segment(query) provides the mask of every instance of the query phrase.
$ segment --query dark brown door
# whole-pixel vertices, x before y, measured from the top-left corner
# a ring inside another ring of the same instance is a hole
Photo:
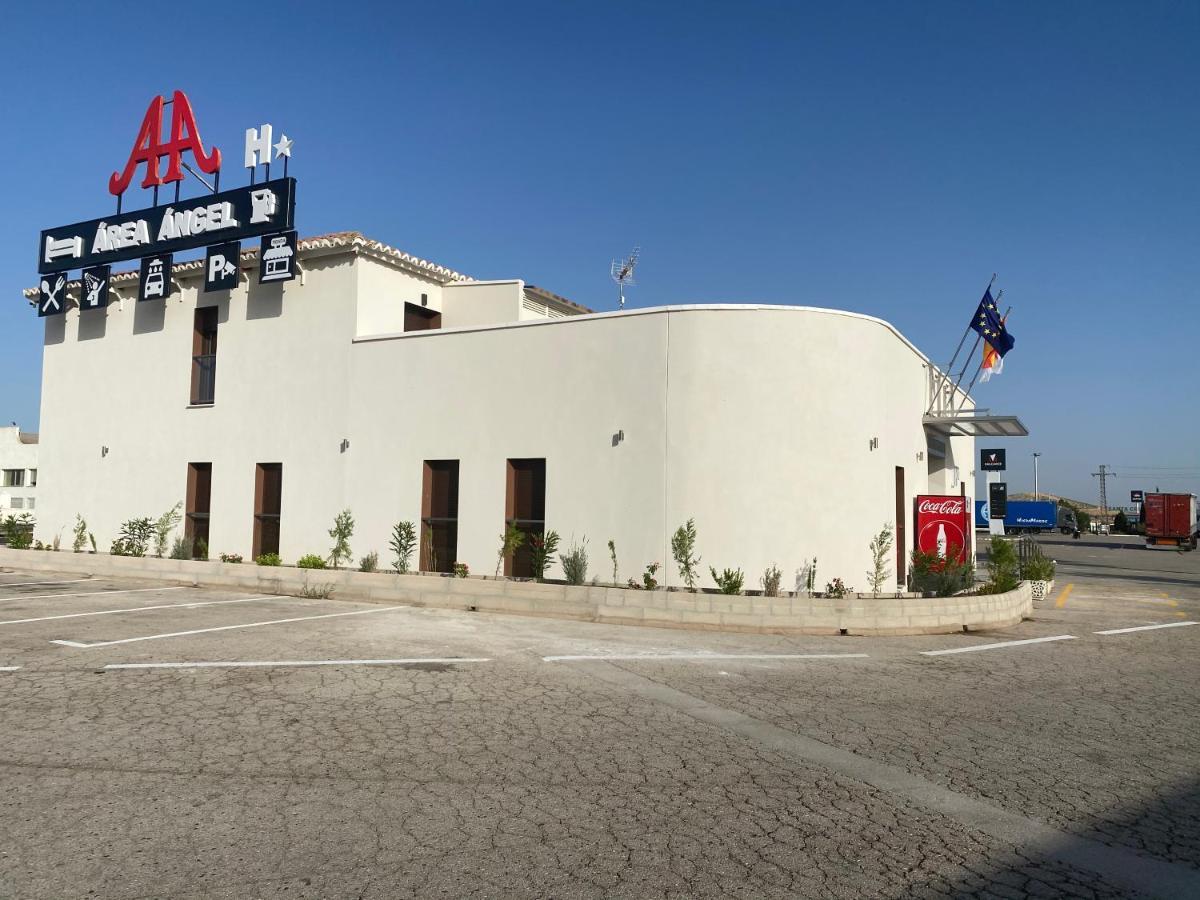
[[[508,459],[506,474],[506,508],[505,525],[515,525],[525,535],[521,545],[504,563],[504,574],[515,577],[534,577],[531,535],[545,532],[545,501],[546,475],[545,458],[539,459]]]
[[[895,533],[896,570],[898,585],[906,586],[906,566],[907,544],[906,511],[905,473],[904,467],[896,466],[895,471]]]
[[[255,508],[253,554],[255,558],[268,553],[279,553],[281,509],[282,463],[261,463],[256,467],[255,494]]]
[[[459,460],[428,460],[424,462],[422,500],[422,530],[420,542],[420,571],[452,572],[457,556],[457,529],[459,482]]]
[[[209,528],[211,493],[211,463],[190,463],[188,467],[186,493],[186,508],[184,528],[185,539],[191,547],[193,558],[207,558],[206,550],[210,541]]]

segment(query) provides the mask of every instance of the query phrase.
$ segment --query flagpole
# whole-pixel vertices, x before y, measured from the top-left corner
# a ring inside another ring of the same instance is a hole
[[[958,409],[960,412],[965,406],[965,404],[970,395],[970,392],[973,388],[978,378],[983,366],[982,356],[975,373],[963,397],[963,399]],[[1005,312],[1002,321],[1006,321],[1012,310],[1011,305]]]
[[[954,354],[948,366],[941,372],[937,385],[933,392],[933,396],[929,407],[927,413],[931,411],[944,383],[952,376],[953,369],[966,338],[971,329],[971,323],[965,329]],[[985,296],[995,282],[997,276],[994,272],[988,285],[985,289]]]

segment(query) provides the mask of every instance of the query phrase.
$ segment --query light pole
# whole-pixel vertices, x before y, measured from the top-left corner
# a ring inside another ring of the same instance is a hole
[[[1035,500],[1040,499],[1038,480],[1038,459],[1042,454],[1039,452],[1033,452],[1032,454],[1034,462],[1034,488]]]

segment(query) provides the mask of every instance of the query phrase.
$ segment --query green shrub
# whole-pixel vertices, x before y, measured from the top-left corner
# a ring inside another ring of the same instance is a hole
[[[843,598],[854,589],[846,586],[841,578],[838,577],[827,583],[824,593],[824,596],[828,598]]]
[[[315,554],[309,554],[300,558],[297,562],[297,567],[305,569],[324,569],[326,566],[324,558]]]
[[[910,556],[909,586],[913,591],[940,597],[948,597],[974,586],[975,570],[973,561],[969,558],[957,563],[958,548],[950,544],[946,558],[939,557],[936,552],[923,552],[915,549]]]
[[[1034,542],[1032,555],[1020,563],[1020,580],[1041,581],[1049,581],[1054,579],[1056,567],[1054,562],[1045,556],[1040,546]]]
[[[764,572],[760,579],[760,583],[763,591],[763,595],[767,597],[778,597],[782,577],[782,573],[777,565],[772,564]]]
[[[607,545],[608,547],[613,568],[613,584],[618,584],[618,563],[614,540],[610,539]]]
[[[262,554],[255,558],[255,563],[259,566],[276,567],[282,565],[281,557],[276,553],[272,552]],[[323,566],[313,566],[310,568],[323,568]],[[236,561],[240,562],[242,558],[238,557]]]
[[[206,540],[202,537],[198,537],[194,540],[193,551],[193,558],[199,560],[208,560],[209,556],[209,548]]]
[[[587,540],[585,535],[581,544],[576,545],[573,541],[571,548],[566,554],[560,555],[560,562],[563,568],[565,579],[569,585],[580,585],[585,584],[588,566],[588,560],[586,548]]]
[[[343,561],[349,562],[352,558],[349,540],[352,537],[355,525],[354,519],[349,509],[345,509],[336,516],[334,525],[327,534],[335,541],[330,553],[329,559],[335,569],[339,568],[339,563]]]
[[[885,524],[879,533],[873,537],[869,545],[872,558],[872,569],[866,573],[873,593],[877,595],[886,581],[890,578],[892,571],[888,561],[894,542],[894,533],[890,522]]]
[[[999,538],[991,538],[988,565],[988,582],[986,586],[986,593],[1002,593],[1013,590],[1019,585],[1021,578],[1020,563],[1016,549],[1011,541]]]
[[[163,514],[155,521],[153,528],[155,543],[155,555],[160,558],[165,555],[169,534],[182,520],[182,502],[177,502],[172,508]]]
[[[535,533],[530,536],[530,544],[532,553],[534,574],[537,580],[543,580],[546,572],[558,548],[560,541],[560,537],[556,531],[552,531]]]
[[[239,564],[243,562],[243,557],[239,554],[229,554],[223,553],[219,555],[220,562],[227,563]]]
[[[170,554],[170,559],[181,560],[191,559],[192,554],[192,543],[184,537],[175,537]]]
[[[378,565],[378,553],[373,551],[360,559],[359,567],[359,571],[369,573],[377,571]]]
[[[13,549],[29,549],[33,541],[33,534],[34,518],[28,513],[23,513],[18,516],[10,515],[4,519],[3,526],[7,545]]]
[[[138,557],[145,557],[151,538],[155,536],[155,522],[147,517],[128,520],[122,524],[118,538],[112,542],[110,553],[114,555]]]
[[[693,519],[689,519],[684,525],[679,527],[671,538],[671,546],[673,558],[678,567],[680,576],[690,590],[695,590],[698,576],[697,571],[701,558],[695,555],[697,532]]]
[[[505,530],[501,537],[501,545],[498,551],[498,559],[495,572],[496,577],[499,577],[504,561],[509,558],[524,543],[524,534],[513,521],[506,524]]]
[[[394,568],[400,575],[409,572],[410,560],[417,545],[417,539],[414,524],[410,521],[404,521],[398,523],[394,526],[389,546],[395,555]]]
[[[456,578],[465,578],[469,577],[469,566],[465,563],[457,562],[453,564],[453,572]]]
[[[741,569],[732,570],[727,568],[720,573],[710,566],[710,574],[722,594],[733,595],[742,593],[744,581],[744,576]]]
[[[76,519],[76,523],[73,530],[73,552],[77,553],[81,553],[86,545],[88,534],[87,524],[81,515],[77,514]]]

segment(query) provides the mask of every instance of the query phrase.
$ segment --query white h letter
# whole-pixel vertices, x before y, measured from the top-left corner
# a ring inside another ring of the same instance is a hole
[[[263,124],[260,131],[253,128],[247,129],[245,135],[245,146],[244,167],[253,168],[260,164],[269,164],[272,141],[272,126],[268,124]]]

